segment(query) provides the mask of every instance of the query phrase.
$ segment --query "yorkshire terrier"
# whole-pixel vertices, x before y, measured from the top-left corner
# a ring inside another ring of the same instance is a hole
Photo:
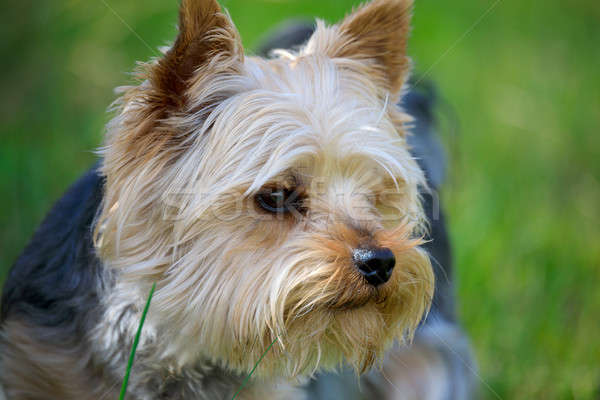
[[[215,0],[181,0],[178,38],[160,57],[140,66],[138,85],[122,88],[100,152],[102,160],[74,185],[55,206],[13,268],[4,287],[1,310],[0,381],[8,399],[117,399],[150,286],[156,286],[131,372],[126,399],[268,399],[463,399],[469,397],[471,365],[467,341],[455,323],[447,244],[441,218],[433,218],[432,179],[425,157],[416,161],[418,146],[428,140],[425,133],[416,141],[408,134],[411,126],[428,132],[429,107],[414,101],[403,108],[396,105],[405,91],[411,63],[406,54],[412,0],[375,0],[360,7],[335,26],[320,23],[302,47],[274,51],[271,58],[246,56],[234,24]],[[412,106],[415,119],[406,112]]]

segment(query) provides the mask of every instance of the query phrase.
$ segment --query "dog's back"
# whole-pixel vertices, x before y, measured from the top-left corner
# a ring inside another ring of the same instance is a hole
[[[95,255],[91,238],[93,222],[102,198],[102,181],[94,166],[74,184],[54,206],[35,233],[30,242],[11,270],[5,284],[2,295],[0,319],[3,322],[15,315],[39,325],[52,327],[73,323],[73,320],[88,313],[91,305],[98,302],[96,294],[101,268]]]
[[[9,392],[9,399],[48,399],[69,398],[74,395],[92,399],[102,385],[93,377],[96,373],[87,338],[91,329],[101,316],[100,293],[105,283],[105,272],[94,252],[92,240],[92,228],[102,197],[102,180],[94,166],[75,183],[54,206],[35,233],[32,239],[12,268],[3,288],[0,320],[2,332],[0,340],[0,383],[15,385],[16,389]],[[60,381],[68,381],[73,390],[61,385]]]

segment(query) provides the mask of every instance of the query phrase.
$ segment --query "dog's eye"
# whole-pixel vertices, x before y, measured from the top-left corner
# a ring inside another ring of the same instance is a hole
[[[276,214],[303,213],[304,209],[303,202],[303,197],[299,191],[295,189],[274,188],[265,190],[259,193],[255,197],[256,201],[259,206],[266,211]]]

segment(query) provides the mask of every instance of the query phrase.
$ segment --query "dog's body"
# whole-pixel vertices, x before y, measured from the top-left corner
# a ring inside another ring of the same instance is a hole
[[[8,399],[96,399],[117,397],[147,292],[153,281],[158,284],[138,350],[128,390],[131,399],[230,399],[259,360],[255,374],[237,398],[394,399],[462,399],[468,397],[470,358],[467,344],[455,323],[448,242],[435,197],[424,194],[421,206],[419,191],[425,187],[425,169],[431,186],[437,185],[438,170],[425,154],[432,149],[430,108],[416,92],[405,97],[405,107],[417,118],[412,150],[422,157],[421,169],[409,154],[402,127],[408,116],[390,105],[406,81],[408,62],[404,54],[410,2],[379,0],[359,10],[338,27],[319,26],[305,48],[270,61],[242,57],[237,31],[213,1],[182,1],[179,38],[163,59],[148,65],[143,84],[126,90],[117,118],[110,124],[102,161],[81,178],[54,207],[11,272],[4,289],[1,314],[0,387],[4,385]],[[430,241],[418,239],[423,220],[429,220]],[[363,374],[360,382],[345,366],[340,373],[325,372],[342,364]],[[420,323],[412,346],[403,345]],[[433,305],[425,321],[421,321],[433,297]],[[272,200],[285,194],[286,202]]]

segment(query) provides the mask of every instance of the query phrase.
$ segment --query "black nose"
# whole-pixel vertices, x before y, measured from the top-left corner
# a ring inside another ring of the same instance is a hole
[[[361,274],[362,274],[369,284],[376,286],[387,282],[391,276],[395,263],[395,257],[392,251],[388,248],[360,248],[353,251],[353,260],[355,265]]]

